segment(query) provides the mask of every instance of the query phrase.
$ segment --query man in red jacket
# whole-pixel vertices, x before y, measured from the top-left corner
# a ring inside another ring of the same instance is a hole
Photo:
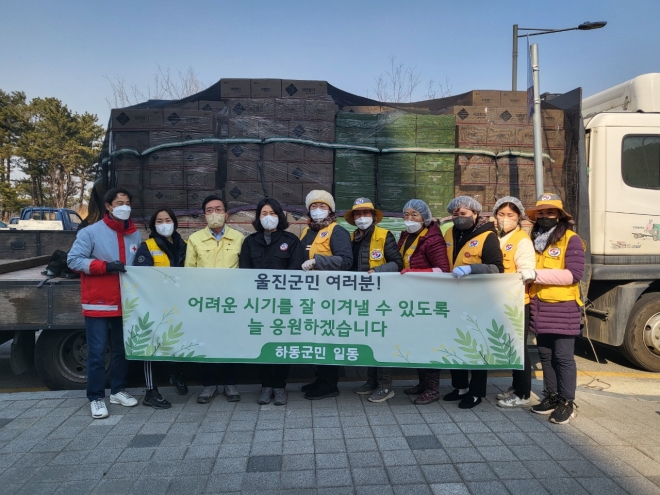
[[[124,265],[132,265],[135,254],[142,239],[130,218],[132,194],[123,188],[113,188],[107,192],[104,198],[106,213],[102,220],[79,231],[68,256],[68,265],[70,269],[81,273],[81,303],[86,326],[87,354],[87,396],[91,404],[92,418],[99,419],[107,417],[108,411],[105,402],[105,351],[109,336],[112,349],[112,358],[110,370],[110,380],[111,390],[110,403],[131,407],[137,405],[137,400],[125,391],[128,364],[125,358],[119,272],[125,272]]]

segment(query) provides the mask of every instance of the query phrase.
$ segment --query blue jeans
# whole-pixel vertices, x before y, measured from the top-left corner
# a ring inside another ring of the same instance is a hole
[[[87,360],[87,396],[90,401],[105,398],[105,356],[106,344],[109,337],[112,350],[112,355],[110,371],[111,394],[115,394],[125,389],[128,372],[128,362],[125,357],[122,317],[105,318],[101,317],[85,317],[86,335],[88,351]]]

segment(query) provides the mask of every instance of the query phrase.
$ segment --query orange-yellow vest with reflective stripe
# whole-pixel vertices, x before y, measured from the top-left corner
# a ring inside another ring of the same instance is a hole
[[[332,256],[332,251],[330,245],[330,241],[332,233],[337,224],[335,221],[328,226],[320,230],[317,234],[313,242],[310,246],[309,253],[309,259],[313,259],[315,254],[318,254],[322,256]],[[301,239],[303,239],[310,229],[306,226],[301,235]]]
[[[145,241],[148,249],[152,257],[154,264],[153,266],[160,267],[170,267],[170,262],[168,257],[161,249],[153,238],[150,238]]]
[[[450,265],[450,271],[454,269],[455,266],[463,266],[473,264],[482,264],[482,252],[484,243],[489,234],[495,235],[492,231],[487,231],[480,234],[466,242],[459,252],[454,263],[453,248],[453,227],[451,227],[445,232],[444,237],[447,247],[447,252]]]
[[[570,301],[576,301],[580,307],[584,305],[580,297],[579,282],[571,285],[567,286],[532,284],[529,291],[530,298],[537,297],[540,301],[552,303]],[[564,236],[555,243],[547,246],[543,253],[536,253],[536,269],[565,269],[565,259],[567,248],[570,238],[578,234],[567,230]],[[586,249],[583,242],[583,249]]]
[[[424,227],[418,235],[405,252],[404,253],[405,246],[405,242],[401,245],[400,251],[403,259],[404,269],[410,269],[410,259],[412,255],[416,249],[419,242],[420,238],[424,237],[428,232],[428,227]]]
[[[372,234],[370,243],[369,262],[370,269],[380,266],[386,263],[385,255],[384,251],[386,238],[388,231],[376,225]],[[351,233],[351,241],[353,241],[355,232]]]
[[[518,245],[520,241],[526,238],[529,239],[528,234],[519,227],[518,227],[516,232],[515,232],[508,238],[506,243],[502,248],[504,273],[517,273],[517,268],[515,264],[515,257]],[[529,304],[530,300],[527,287],[525,293],[525,304]]]

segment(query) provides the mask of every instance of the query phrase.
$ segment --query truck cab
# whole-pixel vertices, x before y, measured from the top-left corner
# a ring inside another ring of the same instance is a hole
[[[82,221],[81,217],[74,210],[63,208],[39,207],[25,207],[21,211],[19,219],[15,227],[18,230],[61,230],[76,231]]]

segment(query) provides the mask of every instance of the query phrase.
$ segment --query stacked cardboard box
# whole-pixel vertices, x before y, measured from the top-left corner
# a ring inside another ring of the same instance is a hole
[[[527,117],[526,92],[472,91],[465,99],[465,104],[452,107],[446,112],[456,118],[456,144],[457,148],[485,150],[495,152],[520,152],[533,153],[533,127]],[[507,195],[519,197],[525,206],[531,206],[536,202],[533,158],[506,156],[496,159],[483,155],[466,153],[455,156],[455,195],[470,195],[480,201],[486,210],[490,210],[497,199]],[[563,111],[559,110],[542,110],[543,132],[543,151],[552,158],[544,160],[544,169],[546,190],[564,195],[562,184],[565,139]]]

